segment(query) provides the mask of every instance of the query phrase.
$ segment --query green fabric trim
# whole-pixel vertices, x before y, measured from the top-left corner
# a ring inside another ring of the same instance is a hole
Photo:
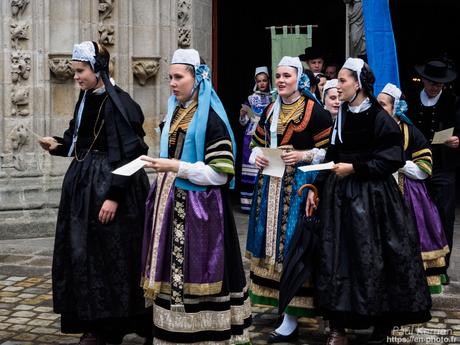
[[[277,299],[263,296],[259,296],[255,294],[254,294],[250,289],[249,294],[252,304],[263,305],[275,307],[278,307],[278,301]]]
[[[431,162],[422,159],[418,159],[420,160],[415,161],[416,165],[423,171],[427,174],[430,175],[432,174],[432,167]],[[418,164],[421,163],[423,164]]]
[[[235,174],[234,165],[233,166],[233,161],[229,159],[225,159],[220,158],[210,161],[208,165],[212,167],[211,168],[217,172],[230,174],[233,175]]]
[[[445,274],[441,274],[440,279],[441,277],[441,284],[445,284],[447,282],[447,278]]]
[[[252,304],[258,305],[262,305],[271,306],[277,308],[278,306],[278,299],[269,297],[261,296],[255,294],[249,289],[249,294]],[[314,309],[308,309],[296,307],[288,306],[285,311],[286,314],[294,316],[301,317],[313,318],[317,316],[317,315]]]
[[[429,286],[430,294],[439,294],[443,292],[443,286],[441,285],[432,285],[434,286]]]

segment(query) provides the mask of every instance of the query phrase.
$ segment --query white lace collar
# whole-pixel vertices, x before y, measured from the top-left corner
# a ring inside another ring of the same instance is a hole
[[[352,105],[348,104],[348,109],[353,113],[358,113],[363,112],[367,110],[371,107],[372,104],[369,98],[366,98],[361,104],[356,106],[350,106]]]
[[[420,100],[423,105],[427,107],[430,107],[436,105],[442,93],[442,89],[436,97],[432,98],[429,97],[424,88],[420,93]]]

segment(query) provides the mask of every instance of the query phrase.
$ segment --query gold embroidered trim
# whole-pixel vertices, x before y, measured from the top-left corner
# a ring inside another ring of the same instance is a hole
[[[448,245],[446,245],[441,249],[433,251],[427,252],[422,252],[422,259],[425,260],[430,260],[437,259],[443,257],[450,252]]]
[[[176,311],[171,311],[154,304],[153,317],[155,326],[167,331],[174,332],[195,332],[207,330],[220,331],[225,331],[230,329],[231,325],[231,314],[230,310],[220,312],[210,311],[202,311],[195,313],[188,313]]]
[[[251,286],[250,290],[254,295],[274,299],[279,300],[279,290],[273,289],[255,284],[255,283],[251,282]],[[312,309],[314,308],[313,301],[313,297],[298,296],[294,296],[292,300],[290,301],[289,306],[299,308]],[[265,306],[264,304],[259,306]]]
[[[318,148],[320,148],[327,145],[329,141],[329,138],[325,139],[319,142],[315,143],[315,147]]]
[[[423,261],[424,268],[426,269],[433,268],[437,268],[444,267],[446,266],[446,262],[444,257],[441,257],[436,259]]]
[[[269,186],[267,202],[269,206],[267,209],[266,232],[265,252],[267,263],[275,266],[276,256],[277,232],[278,223],[279,203],[281,191],[282,178],[270,176],[269,179]]]
[[[230,340],[230,344],[247,344],[251,342],[250,334],[249,329],[244,329],[242,335],[232,335]]]
[[[144,282],[144,295],[148,298],[153,298],[161,291],[161,283],[155,285],[155,277],[157,269],[157,261],[159,241],[161,233],[161,227],[165,214],[165,210],[170,191],[173,186],[176,177],[176,173],[163,173],[159,172],[157,176],[157,189],[155,197],[154,210],[156,210],[153,214],[153,218],[152,225],[153,223],[152,231],[153,241],[149,258],[151,261],[149,276],[150,278]]]
[[[291,123],[289,123],[281,141],[281,145],[287,144],[290,140],[294,132],[300,132],[304,130],[307,126],[310,120],[314,104],[314,102],[313,101],[309,99],[306,104],[304,116],[303,117],[299,124]],[[278,132],[279,134],[284,133],[282,132]]]
[[[207,151],[214,149],[219,146],[224,144],[229,146],[232,147],[232,142],[230,140],[224,139],[225,140],[220,140],[217,142],[211,145],[206,148]],[[227,150],[226,152],[228,152]]]
[[[251,266],[250,270],[254,275],[259,277],[262,278],[271,280],[276,282],[280,282],[281,276],[282,273],[274,270],[269,267],[269,268],[264,267],[259,265],[259,260],[255,259],[251,260]],[[306,287],[312,287],[312,283],[310,282],[306,282],[301,286]]]
[[[425,158],[423,159],[432,159],[432,153],[430,149],[426,148],[415,152],[412,154],[412,158],[415,158],[422,155],[427,154],[429,155]]]
[[[218,281],[220,282],[200,284],[196,283],[184,283],[184,293],[187,294],[201,296],[216,294],[222,292],[222,281]],[[154,288],[153,289],[159,293],[170,295],[171,293],[171,284],[164,282],[156,282],[153,284]]]
[[[400,190],[403,195],[404,193],[404,176],[403,174],[398,172],[397,174],[398,178],[398,185]]]
[[[184,297],[184,303],[187,304],[194,305],[192,304],[197,304],[205,302],[224,303],[229,302],[231,298],[232,297],[228,295],[216,297],[205,295],[203,296],[193,296],[192,298]],[[166,294],[160,293],[157,296],[157,298],[162,299],[166,301],[170,301],[170,294]]]
[[[427,276],[427,281],[429,286],[436,286],[441,285],[441,277],[439,276]]]
[[[184,304],[183,300],[184,294],[184,283],[185,279],[184,274],[185,250],[185,227],[186,191],[178,188],[176,188],[174,192],[174,209],[172,233],[171,271],[170,269],[171,283],[171,309],[176,308],[183,308]]]
[[[408,147],[409,143],[409,138],[408,125],[406,123],[402,123],[402,128],[404,140],[404,151],[406,151]]]
[[[244,305],[231,305],[231,324],[234,325],[244,325],[245,320],[249,318],[252,314],[252,310],[250,298],[246,298],[243,304]]]
[[[187,108],[183,108],[179,106],[176,108],[175,113],[172,120],[170,125],[169,136],[169,145],[172,146],[176,145],[177,133],[180,128],[183,132],[187,131],[188,127],[191,122],[196,110],[198,105],[197,101],[193,101]]]
[[[194,313],[190,313],[175,311],[171,311],[154,304],[153,318],[155,326],[164,330],[171,332],[187,332],[210,331],[226,331],[231,329],[232,320],[238,321],[238,324],[242,324],[240,320],[247,319],[251,314],[250,303],[245,303],[241,306],[231,306],[231,310],[221,311],[202,311]]]

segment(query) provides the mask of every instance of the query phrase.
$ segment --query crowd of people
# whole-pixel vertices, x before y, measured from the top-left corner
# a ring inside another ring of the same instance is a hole
[[[298,338],[298,317],[321,317],[330,323],[329,345],[347,345],[346,329],[374,328],[367,343],[383,345],[394,326],[430,321],[431,293],[441,293],[443,284],[449,284],[447,272],[452,245],[455,205],[455,171],[459,154],[460,112],[456,96],[445,86],[457,78],[454,68],[443,59],[432,59],[416,69],[424,86],[413,98],[405,97],[398,87],[389,82],[377,96],[374,92],[375,77],[370,66],[360,58],[348,58],[342,66],[326,62],[318,49],[308,48],[300,57],[283,56],[273,73],[275,85],[271,86],[269,69],[263,66],[255,68],[253,92],[242,105],[238,120],[245,134],[241,143],[235,142],[230,120],[211,82],[211,71],[194,49],[177,49],[172,56],[169,69],[171,95],[161,129],[159,157],[149,157],[143,127],[144,117],[140,106],[109,77],[109,52],[99,43],[88,41],[73,46],[72,65],[80,92],[74,115],[62,137],[44,137],[38,142],[49,154],[73,158],[64,178],[58,216],[52,272],[54,312],[60,314],[62,333],[82,333],[80,345],[120,344],[127,333],[139,333],[147,344],[250,344],[251,306],[279,307],[280,285],[288,255],[300,244],[292,240],[306,217],[317,219],[315,254],[310,264],[314,272],[292,296],[276,328],[266,337],[269,343],[286,342]],[[242,157],[240,188],[241,211],[249,213],[246,254],[251,264],[247,282],[229,195],[236,179],[236,150],[241,145]],[[141,156],[145,168],[156,172],[151,187],[144,168],[129,176],[115,175],[112,171]],[[262,173],[271,164],[264,152],[277,149],[286,168],[280,177]],[[435,132],[453,129],[441,144],[432,143]],[[315,165],[332,161],[332,169],[317,171]],[[307,193],[298,193],[306,183],[310,188]]]

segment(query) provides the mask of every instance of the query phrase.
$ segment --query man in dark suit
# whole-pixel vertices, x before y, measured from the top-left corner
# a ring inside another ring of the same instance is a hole
[[[424,88],[408,100],[410,117],[431,144],[435,132],[446,129],[454,128],[453,133],[443,144],[432,144],[433,164],[433,175],[426,183],[432,198],[438,209],[451,253],[453,248],[453,236],[456,198],[455,193],[455,172],[460,156],[459,146],[460,128],[460,113],[456,96],[445,87],[447,83],[454,81],[457,75],[450,63],[442,59],[431,59],[423,65],[414,66],[421,79]],[[446,257],[446,269],[449,264],[450,253]]]

